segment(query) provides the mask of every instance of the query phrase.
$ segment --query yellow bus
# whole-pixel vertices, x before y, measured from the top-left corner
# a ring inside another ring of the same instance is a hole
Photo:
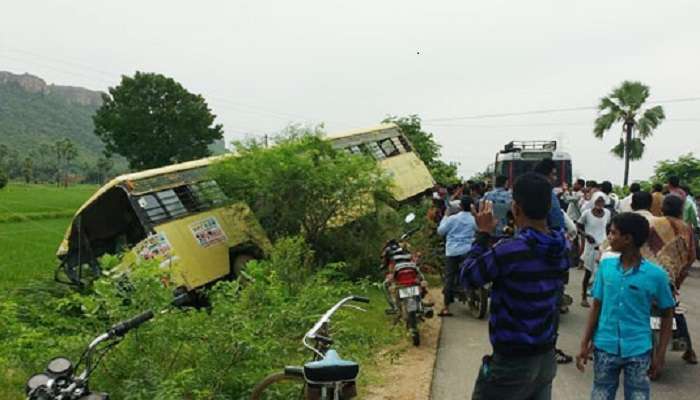
[[[105,254],[118,254],[127,250],[116,270],[126,270],[140,260],[158,259],[162,268],[168,271],[174,287],[189,291],[227,277],[236,278],[248,260],[260,257],[270,246],[268,238],[247,204],[230,202],[217,183],[209,178],[207,167],[227,156],[217,156],[119,176],[100,188],[76,213],[57,252],[60,263],[56,276],[57,280],[68,278],[67,283],[82,284],[83,270],[89,266],[98,273],[98,259]]]
[[[393,179],[393,184],[391,192],[395,200],[400,202],[415,198],[434,186],[434,180],[427,167],[413,150],[413,146],[396,124],[390,123],[367,128],[332,134],[329,134],[327,138],[336,149],[343,149],[353,154],[366,154],[372,156]]]

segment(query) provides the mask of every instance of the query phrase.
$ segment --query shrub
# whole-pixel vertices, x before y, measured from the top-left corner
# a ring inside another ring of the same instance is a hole
[[[269,373],[279,371],[287,364],[301,363],[311,356],[299,346],[302,335],[330,305],[348,294],[368,294],[381,301],[381,294],[368,282],[349,282],[336,273],[343,265],[331,265],[313,274],[309,266],[315,262],[304,241],[296,237],[278,240],[267,260],[250,262],[248,270],[254,281],[242,287],[236,282],[221,282],[207,292],[212,306],[207,309],[175,309],[162,314],[129,335],[105,358],[91,380],[92,388],[109,392],[115,398],[142,399],[246,399],[256,382]],[[146,309],[165,310],[171,298],[171,290],[161,285],[162,272],[155,262],[146,262],[136,267],[130,276],[128,290],[105,278],[96,281],[88,292],[68,293],[38,286],[26,291],[21,303],[11,299],[0,303],[0,368],[8,385],[18,392],[29,375],[43,369],[50,358],[63,354],[75,360],[89,340],[115,322],[130,317]],[[404,331],[400,326],[392,330],[382,311],[385,305],[375,300],[370,313],[340,312],[333,322],[335,345],[344,357],[364,361],[371,359],[378,349],[396,341]],[[0,386],[0,397],[19,397],[17,392],[2,393],[9,388]],[[280,392],[278,399],[290,399],[289,393]]]

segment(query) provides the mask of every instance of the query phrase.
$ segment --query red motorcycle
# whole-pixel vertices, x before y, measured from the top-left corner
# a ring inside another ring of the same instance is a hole
[[[425,304],[423,300],[427,294],[427,283],[419,267],[418,257],[412,254],[407,248],[406,240],[420,228],[416,227],[404,233],[399,239],[391,239],[384,246],[382,252],[382,270],[385,270],[384,290],[390,309],[386,313],[397,314],[405,321],[407,328],[411,333],[414,346],[420,345],[420,334],[417,324],[425,318],[431,318],[433,314],[432,306]],[[408,225],[415,220],[415,214],[411,213],[406,217],[405,221]]]

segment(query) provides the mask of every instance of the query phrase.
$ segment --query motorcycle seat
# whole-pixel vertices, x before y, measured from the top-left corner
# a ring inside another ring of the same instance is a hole
[[[396,254],[398,255],[394,255],[390,258],[395,262],[397,263],[404,262],[409,262],[412,260],[412,256],[409,254]]]
[[[412,269],[418,269],[417,265],[413,262],[409,260],[410,261],[406,261],[399,263],[398,262],[395,266],[395,271],[397,272],[403,269],[409,268]]]
[[[341,359],[337,352],[331,349],[327,351],[324,359],[317,361],[309,362],[304,365],[304,375],[306,380],[313,383],[326,383],[346,381],[354,381],[359,373],[359,366],[356,362]]]

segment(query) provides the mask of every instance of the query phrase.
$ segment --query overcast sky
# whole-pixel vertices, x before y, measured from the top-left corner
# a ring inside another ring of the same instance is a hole
[[[227,141],[248,134],[259,135],[278,131],[291,122],[324,123],[329,132],[373,125],[388,115],[418,114],[443,147],[443,159],[458,162],[464,176],[483,170],[506,141],[517,139],[560,139],[572,155],[575,172],[588,178],[622,181],[622,162],[612,157],[608,151],[621,137],[617,126],[603,142],[592,137],[593,110],[488,118],[483,115],[576,107],[595,106],[600,98],[625,79],[640,80],[651,87],[652,101],[700,97],[700,2],[696,1],[500,1],[302,1],[186,1],[4,0],[0,17],[0,70],[39,75],[51,83],[81,86],[101,90],[118,83],[120,74],[131,74],[137,70],[162,73],[176,79],[191,91],[203,94],[225,128]],[[632,164],[632,179],[648,178],[656,162],[690,152],[700,153],[700,101],[663,103],[668,119],[649,141],[644,160]]]

